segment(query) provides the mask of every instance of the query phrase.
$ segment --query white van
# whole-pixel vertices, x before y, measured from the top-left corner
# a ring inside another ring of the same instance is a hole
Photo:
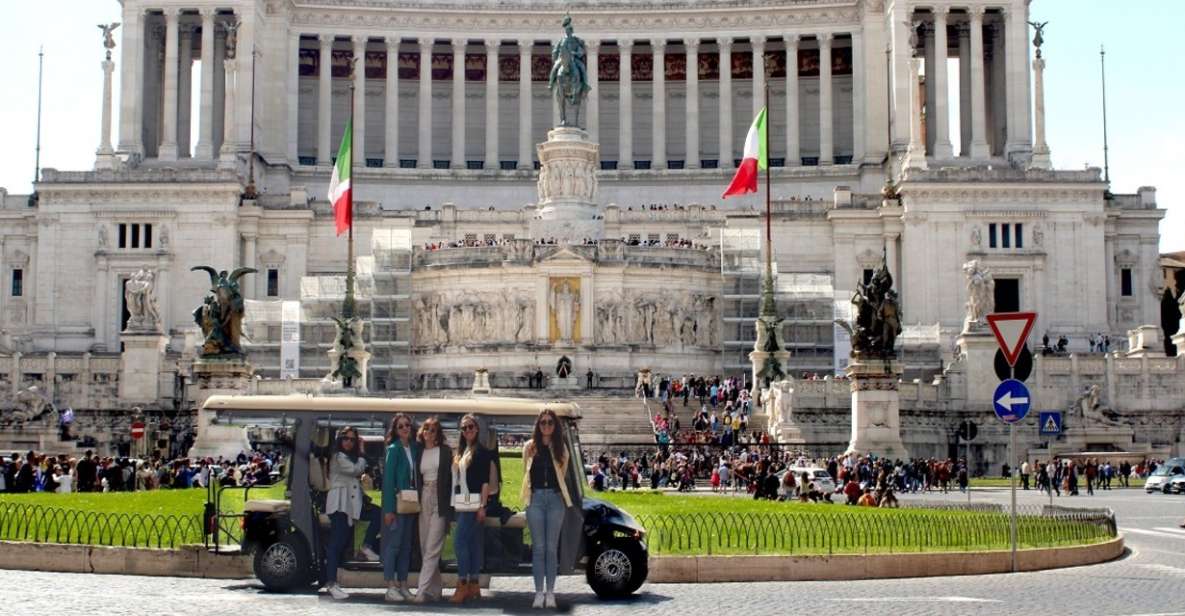
[[[826,469],[818,467],[790,467],[787,472],[793,472],[796,482],[800,482],[803,473],[807,474],[811,481],[815,483],[817,489],[824,494],[831,494],[835,492],[836,486],[834,481]],[[779,474],[779,479],[783,476]]]

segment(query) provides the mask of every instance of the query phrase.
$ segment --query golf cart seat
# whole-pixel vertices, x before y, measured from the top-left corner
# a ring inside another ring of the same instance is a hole
[[[271,514],[288,512],[292,506],[289,500],[275,500],[261,499],[259,500],[249,500],[245,502],[243,509],[244,513],[267,513]]]
[[[526,529],[526,516],[525,512],[517,512],[507,520],[505,524],[501,523],[500,519],[494,516],[490,516],[485,519],[485,526],[493,528],[518,529]]]

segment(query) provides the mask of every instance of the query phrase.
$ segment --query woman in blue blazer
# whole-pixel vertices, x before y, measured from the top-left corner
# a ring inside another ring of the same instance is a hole
[[[391,422],[386,439],[387,444],[382,491],[383,527],[382,548],[381,552],[384,578],[387,583],[386,601],[393,602],[410,601],[412,597],[407,583],[414,538],[413,530],[417,525],[419,503],[416,483],[415,462],[420,456],[420,445],[414,441],[415,427],[410,417],[399,412]]]

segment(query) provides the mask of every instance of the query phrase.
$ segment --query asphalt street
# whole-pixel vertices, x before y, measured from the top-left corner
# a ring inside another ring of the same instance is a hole
[[[1064,505],[1113,508],[1129,549],[1126,557],[1101,565],[1032,573],[838,582],[804,582],[694,585],[646,584],[633,600],[601,603],[588,589],[581,576],[560,579],[560,611],[577,614],[680,614],[727,614],[896,615],[1185,616],[1185,530],[1178,526],[1185,517],[1185,496],[1146,494],[1141,490],[1119,490],[1057,500]],[[0,615],[158,615],[351,614],[445,613],[458,610],[446,605],[427,607],[383,604],[378,590],[360,590],[347,602],[336,602],[322,594],[268,595],[252,580],[233,581],[0,571]],[[529,608],[532,597],[530,579],[495,579],[492,598],[461,611],[477,613],[539,613]],[[1007,488],[975,491],[974,500],[1008,503]],[[1022,505],[1048,502],[1042,494],[1021,491],[1018,500]],[[925,499],[966,501],[965,494],[927,495]]]

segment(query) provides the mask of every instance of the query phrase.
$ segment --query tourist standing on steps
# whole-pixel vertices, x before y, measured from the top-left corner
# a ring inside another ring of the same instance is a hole
[[[384,579],[387,584],[386,600],[392,603],[413,599],[408,587],[409,568],[413,547],[413,529],[416,525],[420,504],[414,461],[420,456],[421,446],[413,441],[414,425],[410,417],[403,413],[397,413],[392,421],[386,439],[387,445],[383,478],[382,493],[383,525],[382,556]]]
[[[567,483],[569,458],[568,442],[555,412],[544,408],[537,417],[531,438],[524,447],[524,474],[521,499],[526,506],[526,515],[532,541],[532,569],[536,594],[532,608],[556,608],[555,587],[558,570],[558,551],[565,511],[573,506]]]
[[[365,496],[361,486],[360,477],[366,472],[367,462],[363,455],[363,448],[356,429],[347,425],[338,431],[335,441],[334,453],[330,463],[330,479],[325,511],[331,522],[330,537],[326,558],[326,590],[334,599],[343,600],[350,596],[337,584],[337,573],[343,552],[353,546],[354,524],[363,518]],[[378,561],[378,537],[379,525],[377,519],[370,519],[361,553],[369,560]]]
[[[490,479],[494,471],[494,463],[491,451],[481,445],[479,423],[474,415],[468,413],[460,421],[460,440],[454,457],[452,469],[454,486],[453,491],[453,506],[456,512],[457,524],[454,542],[458,571],[458,584],[451,603],[458,604],[481,597],[479,581],[485,510],[490,490]]]
[[[440,571],[440,560],[449,523],[454,515],[451,505],[452,483],[451,464],[452,452],[445,442],[439,421],[434,417],[424,421],[416,435],[420,448],[415,463],[420,504],[419,525],[419,534],[422,556],[422,567],[419,575],[417,591],[413,601],[417,603],[436,601],[442,598],[442,587]]]

